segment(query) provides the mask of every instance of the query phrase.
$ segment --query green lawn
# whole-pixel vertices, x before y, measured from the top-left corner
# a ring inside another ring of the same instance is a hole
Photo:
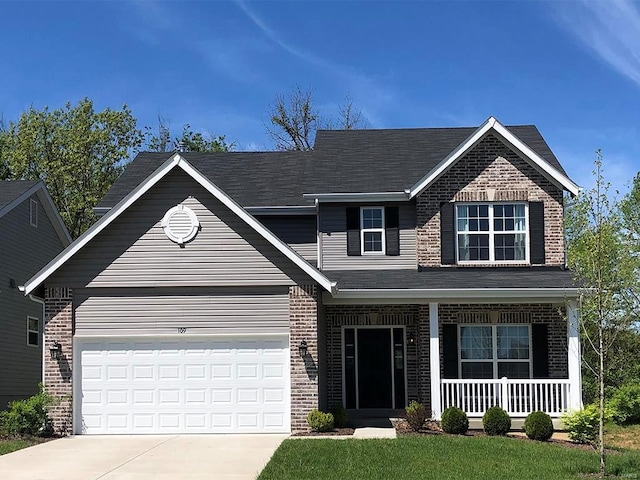
[[[25,439],[8,439],[0,438],[0,455],[2,455],[31,446],[39,442],[31,440]]]
[[[599,464],[597,454],[591,451],[550,444],[505,438],[489,437],[460,437],[436,435],[419,437],[403,437],[393,440],[382,439],[376,440],[288,439],[280,446],[259,477],[260,480],[311,479],[379,479],[390,480],[413,479],[527,479],[534,478],[539,480],[580,478],[583,474],[598,471]],[[640,478],[640,452],[625,451],[608,456],[609,473],[628,478]]]

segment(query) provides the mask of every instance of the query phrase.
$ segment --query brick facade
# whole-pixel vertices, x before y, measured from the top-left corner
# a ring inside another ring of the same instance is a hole
[[[62,435],[72,434],[73,425],[72,418],[72,389],[73,341],[73,327],[72,290],[68,288],[56,288],[46,287],[45,292],[45,324],[44,329],[45,343],[44,348],[45,352],[44,359],[44,380],[46,391],[51,395],[56,398],[57,402],[50,410],[50,414],[55,432]],[[48,351],[56,341],[62,345],[62,356],[59,360],[51,359]]]
[[[291,426],[292,432],[308,431],[309,427],[306,421],[307,414],[311,410],[319,407],[318,351],[318,297],[317,286],[312,285],[290,287],[289,292],[290,327],[291,411]],[[306,340],[308,347],[308,353],[303,359],[300,355],[299,346],[302,340]]]
[[[564,265],[563,194],[562,190],[554,185],[493,135],[488,135],[454,165],[438,180],[417,198],[417,251],[418,265],[422,267],[441,266],[440,243],[440,207],[443,202],[532,201],[542,201],[544,205],[545,235],[545,265]]]

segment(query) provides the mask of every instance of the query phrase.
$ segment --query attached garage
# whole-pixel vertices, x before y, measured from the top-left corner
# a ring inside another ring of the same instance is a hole
[[[265,336],[219,337],[198,336],[119,338],[76,338],[76,349],[80,363],[76,383],[75,433],[98,434],[233,433],[289,433],[290,427],[289,349],[288,335]]]

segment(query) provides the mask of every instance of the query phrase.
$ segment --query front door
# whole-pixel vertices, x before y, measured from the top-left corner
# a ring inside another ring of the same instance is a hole
[[[375,408],[380,409],[403,408],[405,404],[404,343],[404,328],[375,327],[371,328],[345,328],[345,402],[346,408]]]

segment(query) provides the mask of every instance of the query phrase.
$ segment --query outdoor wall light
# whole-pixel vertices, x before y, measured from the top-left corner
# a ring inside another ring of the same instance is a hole
[[[50,349],[50,353],[51,359],[56,360],[60,360],[62,356],[62,345],[58,342],[54,342],[53,346]]]
[[[408,338],[408,344],[410,345],[414,345],[416,341],[416,337],[414,333],[409,333]]]
[[[306,341],[307,340],[302,340],[299,345],[299,348],[298,346],[300,356],[304,358],[307,355],[308,351],[308,345]]]

